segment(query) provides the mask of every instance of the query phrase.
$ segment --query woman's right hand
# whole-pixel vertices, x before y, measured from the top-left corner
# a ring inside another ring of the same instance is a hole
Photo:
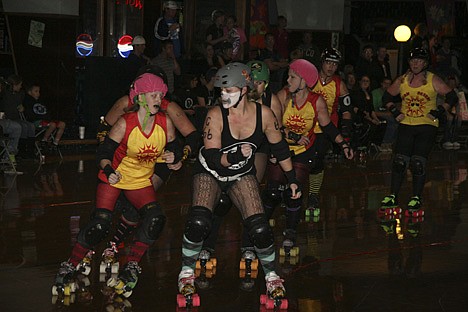
[[[113,185],[117,183],[121,180],[122,176],[121,176],[120,172],[116,171],[115,173],[111,173],[108,178],[108,180],[109,184]]]

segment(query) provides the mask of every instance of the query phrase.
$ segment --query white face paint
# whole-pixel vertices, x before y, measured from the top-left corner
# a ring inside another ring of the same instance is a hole
[[[240,98],[241,92],[242,91],[238,91],[230,93],[229,93],[223,90],[221,93],[222,104],[225,109],[228,109],[233,106],[237,104]]]

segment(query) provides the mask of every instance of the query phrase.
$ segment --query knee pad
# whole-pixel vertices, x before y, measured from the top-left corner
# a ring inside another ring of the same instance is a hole
[[[405,173],[406,169],[407,170],[409,162],[409,157],[404,155],[398,154],[396,154],[393,160],[392,166],[392,170],[398,173]]]
[[[200,206],[194,206],[191,210],[187,220],[184,232],[185,236],[191,241],[196,243],[204,240],[208,235],[211,229],[212,221],[212,212],[208,208]]]
[[[244,220],[244,226],[247,230],[252,241],[255,247],[262,249],[269,247],[274,244],[274,238],[273,233],[266,219],[264,214],[256,214],[251,216]]]
[[[279,185],[278,187],[272,186],[268,186],[262,193],[262,200],[265,206],[268,206],[269,208],[273,208],[280,203],[281,203],[282,197],[282,192],[279,188]]]
[[[292,190],[289,188],[283,192],[283,199],[286,206],[288,210],[295,211],[299,208],[301,207],[302,203],[302,197],[301,197],[297,199],[293,199],[291,198],[292,194]]]
[[[82,245],[87,248],[92,248],[101,242],[108,235],[111,226],[112,216],[112,212],[108,210],[104,209],[96,209],[93,213],[91,219],[88,223],[80,232],[76,240]]]
[[[232,202],[230,198],[227,194],[223,192],[219,200],[218,204],[215,208],[213,213],[217,216],[222,217],[226,215],[229,211],[232,206]]]
[[[157,203],[150,203],[141,208],[139,212],[142,220],[140,225],[136,234],[138,240],[144,243],[151,245],[160,235],[164,227],[166,220],[166,218],[162,211],[161,206]]]
[[[410,168],[413,174],[417,176],[421,176],[425,174],[425,171],[427,159],[423,157],[419,156],[412,156],[410,160]]]

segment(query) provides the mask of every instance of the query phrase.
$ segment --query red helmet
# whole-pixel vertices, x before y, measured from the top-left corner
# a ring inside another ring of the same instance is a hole
[[[132,102],[134,102],[135,97],[136,97],[140,94],[151,92],[162,92],[164,97],[168,91],[168,87],[161,78],[153,74],[149,73],[144,73],[136,78],[132,84],[130,88],[130,93],[129,95]]]
[[[302,78],[304,79],[308,87],[311,88],[315,85],[318,79],[318,73],[317,69],[313,64],[308,61],[304,59],[297,59],[290,63],[289,68]]]

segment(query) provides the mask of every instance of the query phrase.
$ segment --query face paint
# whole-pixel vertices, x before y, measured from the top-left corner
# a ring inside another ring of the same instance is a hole
[[[222,91],[221,94],[222,104],[225,109],[227,109],[237,104],[239,104],[238,103],[240,99],[241,91],[234,92],[232,93],[228,93],[224,91]]]

